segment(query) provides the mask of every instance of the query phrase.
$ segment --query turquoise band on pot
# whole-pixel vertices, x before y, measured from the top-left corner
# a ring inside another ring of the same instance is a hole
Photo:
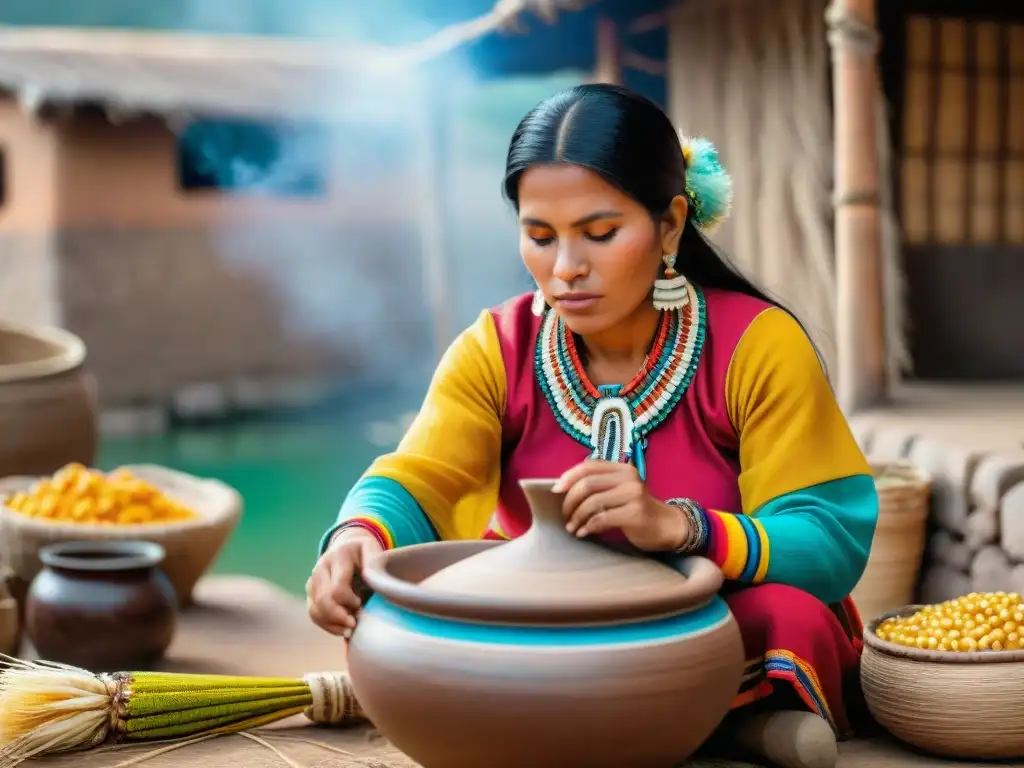
[[[522,646],[591,646],[640,643],[665,640],[689,635],[710,629],[728,617],[727,603],[715,596],[706,606],[693,611],[665,618],[629,623],[589,627],[568,626],[562,627],[509,626],[459,621],[432,617],[408,611],[376,595],[364,607],[363,614],[389,623],[409,632],[459,642]]]

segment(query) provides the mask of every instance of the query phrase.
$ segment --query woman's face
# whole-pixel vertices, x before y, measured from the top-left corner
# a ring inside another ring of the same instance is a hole
[[[686,212],[685,200],[678,196],[658,227],[645,208],[592,171],[576,165],[562,164],[529,168],[519,180],[520,249],[525,264],[549,304],[558,312],[572,331],[584,336],[598,334],[630,319],[648,303],[650,292],[661,267],[663,253],[676,251]]]

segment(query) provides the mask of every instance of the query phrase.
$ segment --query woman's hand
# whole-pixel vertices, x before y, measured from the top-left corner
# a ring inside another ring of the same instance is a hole
[[[345,529],[337,534],[316,564],[306,586],[308,612],[313,622],[331,634],[349,637],[356,624],[355,615],[363,604],[354,587],[354,581],[369,558],[383,551],[375,537],[368,531],[354,527]]]
[[[592,460],[587,460],[575,466],[562,475],[554,490],[567,492],[563,505],[567,531],[583,537],[602,533],[612,529],[619,529],[634,546],[645,551],[675,551],[688,539],[689,525],[683,514],[652,497],[648,492],[635,467],[629,464]]]

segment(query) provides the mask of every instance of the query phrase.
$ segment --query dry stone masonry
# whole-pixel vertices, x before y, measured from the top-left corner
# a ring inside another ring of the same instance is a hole
[[[863,449],[873,460],[888,461],[906,459],[931,476],[933,484],[927,544],[919,582],[919,600],[930,603],[948,599],[973,591],[1024,591],[1024,446],[1024,433],[1011,424],[997,425],[992,416],[967,419],[963,423],[943,422],[940,414],[933,425],[926,419],[873,418],[853,419],[854,430]]]

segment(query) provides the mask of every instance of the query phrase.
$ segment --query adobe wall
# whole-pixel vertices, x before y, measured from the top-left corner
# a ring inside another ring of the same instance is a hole
[[[26,323],[59,324],[62,318],[56,283],[56,243],[53,233],[56,206],[55,169],[57,158],[57,139],[55,131],[49,126],[32,118],[11,98],[0,98],[0,150],[3,156],[3,198],[0,202],[0,320]]]
[[[96,227],[63,232],[60,245],[60,287],[66,326],[87,341],[90,368],[99,376],[104,404],[162,404],[185,386],[208,384],[228,385],[239,379],[306,378],[350,373],[383,356],[368,354],[375,349],[391,349],[395,366],[431,344],[430,329],[415,269],[407,269],[408,244],[416,234],[408,228],[366,228],[358,223],[320,224],[261,223],[214,235],[205,228],[157,227],[122,229]],[[348,253],[337,253],[334,244],[347,244]],[[307,244],[287,253],[290,241]],[[221,245],[220,238],[233,239],[231,246]]]
[[[344,376],[383,356],[368,353],[383,346],[402,359],[430,348],[430,327],[422,296],[415,203],[407,185],[380,179],[331,177],[329,194],[317,199],[248,198],[209,191],[183,193],[178,186],[174,134],[162,120],[141,120],[114,126],[102,117],[79,117],[57,123],[56,204],[56,290],[65,327],[81,336],[89,348],[89,365],[98,377],[103,405],[138,404],[165,405],[175,392],[196,385],[231,386],[235,380],[296,379]]]

